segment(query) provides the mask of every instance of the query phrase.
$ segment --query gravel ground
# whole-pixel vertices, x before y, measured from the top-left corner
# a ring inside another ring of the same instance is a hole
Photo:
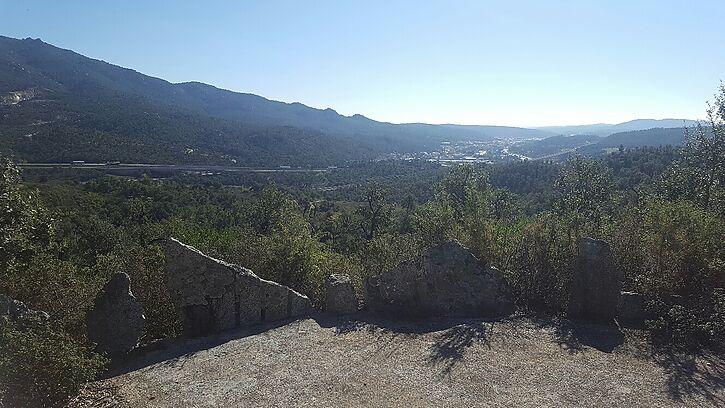
[[[594,407],[725,406],[725,360],[711,355],[700,356],[654,353],[637,331],[620,332],[617,328],[518,318],[503,321],[461,320],[403,324],[360,315],[350,320],[321,315],[315,318],[291,322],[281,326],[264,326],[252,331],[236,331],[213,337],[179,340],[139,351],[112,370],[112,377],[88,385],[71,407],[292,407],[296,406],[393,407],[473,407],[538,407],[555,406]]]

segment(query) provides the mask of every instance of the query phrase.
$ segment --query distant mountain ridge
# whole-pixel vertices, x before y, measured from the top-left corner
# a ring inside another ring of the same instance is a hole
[[[678,128],[695,126],[700,122],[695,120],[683,119],[637,119],[617,124],[598,124],[565,126],[553,126],[541,127],[535,128],[540,130],[565,135],[584,135],[607,136],[617,133],[651,129],[656,128]]]
[[[361,115],[343,116],[331,109],[315,109],[302,104],[272,101],[257,95],[228,91],[198,82],[172,83],[49,45],[39,40],[0,37],[0,96],[30,91],[34,97],[15,104],[2,104],[0,147],[29,160],[66,161],[70,159],[113,160],[130,156],[149,161],[222,162],[252,164],[322,164],[352,159],[371,158],[390,152],[409,152],[435,148],[444,140],[483,140],[503,137],[526,138],[551,136],[544,131],[509,127],[446,126],[419,124],[394,124],[374,121]],[[134,154],[122,151],[126,145]]]
[[[47,44],[38,39],[21,40],[0,36],[0,153],[12,154],[21,160],[60,162],[75,160],[99,161],[112,160],[169,163],[205,163],[262,166],[290,165],[313,166],[337,163],[348,160],[373,158],[392,152],[410,152],[435,149],[444,141],[507,139],[542,139],[559,134],[557,128],[532,129],[501,126],[436,125],[420,123],[396,124],[375,121],[362,115],[344,116],[331,109],[315,109],[302,104],[275,101],[256,95],[225,90],[198,82],[172,83]]]

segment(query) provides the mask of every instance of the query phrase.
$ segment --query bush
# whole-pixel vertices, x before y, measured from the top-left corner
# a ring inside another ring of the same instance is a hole
[[[676,294],[682,295],[708,293],[710,288],[723,285],[723,261],[725,254],[722,244],[722,231],[725,231],[725,222],[721,217],[701,209],[688,201],[668,202],[651,199],[629,210],[612,226],[609,238],[613,251],[620,267],[624,271],[626,289],[657,296]]]
[[[549,313],[561,313],[567,308],[572,263],[576,254],[573,240],[568,236],[567,227],[556,218],[552,216],[543,216],[525,227],[511,259],[506,276],[513,289],[517,302],[521,305],[534,310]]]
[[[655,343],[661,346],[697,349],[706,346],[716,349],[723,349],[725,345],[725,291],[721,288],[715,288],[710,295],[696,296],[678,303],[666,302],[660,298],[648,303],[648,313],[657,317],[646,322],[652,338]]]
[[[62,406],[66,399],[74,395],[85,382],[93,380],[106,363],[105,359],[63,332],[39,323],[28,327],[20,327],[6,317],[0,317],[0,399],[0,405],[23,407],[48,406]]]
[[[694,348],[707,336],[696,314],[689,308],[682,305],[674,305],[670,306],[666,305],[661,301],[654,301],[649,306],[649,312],[659,317],[647,321],[646,326],[655,344],[662,346],[669,346]]]

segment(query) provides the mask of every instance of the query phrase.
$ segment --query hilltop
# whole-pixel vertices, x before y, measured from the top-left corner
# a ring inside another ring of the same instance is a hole
[[[167,343],[145,351],[140,351],[111,371],[108,379],[88,385],[71,407],[112,406],[124,407],[233,406],[369,406],[518,406],[525,407],[556,406],[609,407],[706,405],[722,403],[725,399],[722,377],[725,366],[720,358],[652,354],[646,343],[637,336],[637,331],[620,332],[612,327],[516,318],[497,322],[478,320],[440,320],[428,322],[397,323],[360,314],[349,319],[323,315],[279,325],[233,331],[222,335]]]

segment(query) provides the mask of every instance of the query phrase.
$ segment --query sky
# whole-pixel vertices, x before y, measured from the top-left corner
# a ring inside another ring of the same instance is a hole
[[[181,1],[135,0],[114,1],[0,0],[0,36],[39,38],[54,45],[173,82],[200,81],[231,90],[256,94],[272,99],[334,109],[343,115],[362,114],[373,119],[398,123],[414,122],[530,126],[617,123],[636,118],[704,118],[706,105],[725,76],[725,0],[497,1],[430,0],[302,1],[251,1],[229,0]]]

